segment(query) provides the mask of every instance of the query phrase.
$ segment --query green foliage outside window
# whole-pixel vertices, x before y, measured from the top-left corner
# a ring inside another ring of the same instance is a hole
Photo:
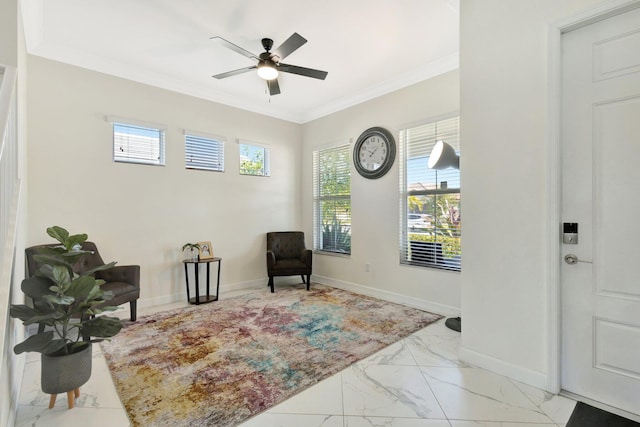
[[[419,233],[409,233],[408,238],[409,241],[442,242],[443,246],[443,256],[451,258],[461,255],[461,246],[460,242],[461,230],[461,221],[459,205],[459,194],[439,194],[431,195],[409,196],[407,200],[408,207],[410,212],[422,214],[429,218],[431,226],[421,229]]]
[[[351,202],[350,193],[351,189],[350,174],[351,161],[349,145],[344,145],[314,152],[314,204],[317,214],[318,223],[313,225],[316,233],[316,249],[348,255],[351,251]]]
[[[267,148],[242,144],[240,144],[240,173],[246,175],[265,176],[269,175],[269,168],[265,158],[267,153]]]

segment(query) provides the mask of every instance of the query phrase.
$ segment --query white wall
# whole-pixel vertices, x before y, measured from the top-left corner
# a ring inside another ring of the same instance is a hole
[[[463,147],[461,160],[462,192],[464,206],[463,237],[462,310],[463,314],[462,353],[466,359],[544,388],[549,382],[549,270],[548,245],[558,241],[558,236],[548,233],[555,226],[547,223],[550,213],[548,178],[550,171],[549,157],[550,55],[548,33],[550,24],[601,2],[593,0],[466,0],[461,3],[461,136]]]
[[[319,254],[314,254],[314,275],[321,281],[429,309],[446,314],[454,314],[458,312],[460,297],[460,273],[408,266],[399,264],[399,184],[398,155],[392,168],[384,177],[374,180],[365,179],[358,174],[353,166],[351,170],[352,236],[352,252],[350,257],[342,257]],[[302,175],[303,188],[302,213],[304,227],[310,243],[312,234],[312,153],[315,148],[341,141],[351,141],[351,150],[359,134],[370,127],[379,126],[387,128],[397,139],[398,131],[416,123],[436,118],[447,113],[457,112],[459,108],[459,75],[456,70],[423,82],[305,124],[303,128],[304,147],[302,160],[304,167]],[[370,272],[365,271],[365,263],[371,264]]]
[[[181,247],[186,242],[211,241],[215,255],[223,258],[221,288],[267,284],[265,255],[266,231],[301,228],[301,187],[300,183],[301,129],[298,125],[36,57],[29,56],[29,136],[30,204],[29,245],[52,241],[45,233],[46,226],[59,225],[74,233],[85,232],[96,242],[105,261],[116,260],[120,265],[137,264],[141,266],[141,305],[158,304],[186,297]],[[112,126],[104,120],[107,114],[166,125],[166,167],[116,163],[112,162]],[[225,173],[186,170],[184,166],[184,145],[182,131],[186,129],[227,136]],[[239,176],[237,138],[268,144],[271,150],[272,177]]]
[[[15,243],[13,247],[4,248],[13,251],[13,262],[10,282],[0,284],[0,286],[7,287],[11,303],[24,303],[24,297],[20,290],[20,284],[24,276],[24,250],[26,239],[27,216],[26,157],[27,134],[26,123],[26,67],[25,60],[26,50],[16,0],[11,0],[0,3],[0,63],[17,67],[16,109],[17,133],[17,177],[20,182],[20,197],[18,201],[16,216]],[[1,306],[0,310],[1,316],[7,316],[6,330],[0,332],[0,341],[3,345],[0,361],[0,425],[12,425],[15,419],[25,360],[25,355],[16,356],[13,352],[13,346],[24,339],[24,328],[19,320],[8,318],[8,306]],[[6,195],[8,200],[12,195]],[[3,298],[3,305],[7,302]]]
[[[18,26],[17,11],[17,0],[9,0],[1,2],[0,7],[0,33],[0,64],[11,66],[18,66],[18,56],[17,31]]]

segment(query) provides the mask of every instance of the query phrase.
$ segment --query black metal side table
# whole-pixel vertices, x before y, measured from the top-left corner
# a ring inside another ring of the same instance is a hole
[[[185,271],[186,288],[187,294],[187,299],[190,304],[195,304],[197,305],[211,302],[218,301],[220,280],[221,262],[221,258],[204,259],[187,259],[183,260]],[[216,295],[210,295],[210,263],[217,262],[218,264],[216,290]],[[200,295],[199,284],[199,264],[206,264],[206,295]],[[188,265],[193,264],[195,269],[195,297],[191,298],[190,295],[189,282]]]

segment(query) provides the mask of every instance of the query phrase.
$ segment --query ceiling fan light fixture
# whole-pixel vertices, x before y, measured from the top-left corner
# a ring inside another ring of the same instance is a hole
[[[263,60],[258,65],[257,72],[258,76],[265,80],[272,80],[278,78],[278,71],[274,62],[270,60]]]

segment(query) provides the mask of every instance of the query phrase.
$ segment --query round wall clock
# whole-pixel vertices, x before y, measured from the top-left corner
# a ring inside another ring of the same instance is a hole
[[[396,149],[395,141],[393,135],[385,129],[380,127],[373,127],[366,130],[360,135],[355,144],[353,154],[353,159],[356,169],[361,176],[370,179],[376,179],[385,175],[390,169],[395,159]]]

